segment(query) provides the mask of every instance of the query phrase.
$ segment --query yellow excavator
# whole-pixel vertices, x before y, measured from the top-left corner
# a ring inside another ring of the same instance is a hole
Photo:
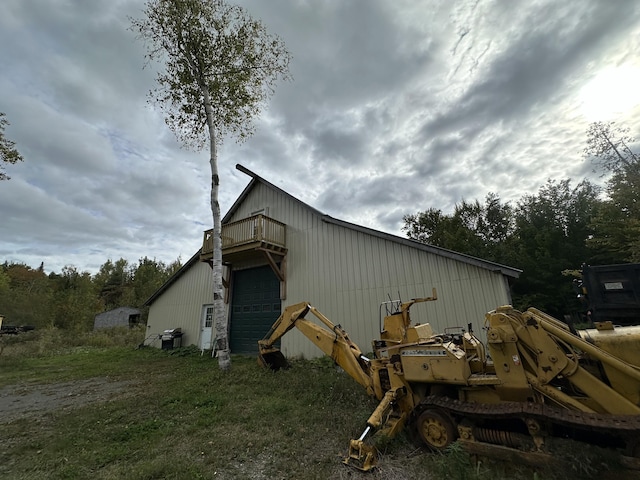
[[[434,288],[432,296],[396,303],[382,323],[380,337],[372,342],[373,358],[367,358],[342,327],[333,323],[307,301],[286,307],[259,345],[259,364],[275,370],[288,367],[288,362],[275,343],[292,328],[296,328],[380,402],[370,417],[361,437],[351,440],[345,463],[366,472],[377,465],[377,452],[371,440],[376,435],[393,437],[409,425],[427,447],[441,451],[457,440],[470,452],[538,463],[553,457],[555,441],[568,439],[611,449],[627,468],[640,469],[640,327],[616,327],[606,322],[591,330],[573,331],[565,324],[533,307],[522,313],[509,306],[501,307],[485,315],[486,347],[473,333],[470,324],[466,329],[454,327],[441,334],[435,333],[429,324],[411,325],[409,310],[414,304],[438,299]],[[310,312],[318,321],[305,318]]]

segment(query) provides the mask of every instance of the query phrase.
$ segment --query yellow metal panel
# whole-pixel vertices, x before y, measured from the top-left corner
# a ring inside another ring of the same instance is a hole
[[[637,346],[640,335],[640,326],[624,326],[609,330],[588,329],[580,332],[581,337],[585,340],[599,347],[626,362],[640,368],[640,352]],[[612,386],[626,397],[636,404],[640,403],[640,388],[637,381],[629,378],[626,374],[606,363],[603,367]]]
[[[468,362],[462,361],[441,345],[425,346],[427,345],[419,345],[414,348],[410,347],[402,350],[401,355],[404,377],[407,381],[434,382],[440,381],[451,384],[467,385],[467,380],[471,375]]]
[[[636,366],[640,366],[640,351],[638,348],[638,339],[640,339],[640,326],[626,326],[624,327],[616,327],[610,330],[606,330],[588,329],[580,332],[582,338],[625,361]]]

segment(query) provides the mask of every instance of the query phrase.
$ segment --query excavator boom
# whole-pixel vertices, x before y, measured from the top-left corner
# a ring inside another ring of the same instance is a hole
[[[286,366],[287,362],[280,350],[274,345],[282,336],[295,327],[322,351],[329,356],[348,374],[357,382],[366,389],[369,394],[373,396],[373,385],[370,370],[370,361],[362,353],[359,347],[349,339],[348,335],[340,325],[335,325],[313,306],[306,302],[302,302],[287,307],[276,321],[263,340],[258,341],[259,351],[258,359],[260,364],[275,370]],[[310,311],[323,325],[319,325],[309,320],[304,318]]]

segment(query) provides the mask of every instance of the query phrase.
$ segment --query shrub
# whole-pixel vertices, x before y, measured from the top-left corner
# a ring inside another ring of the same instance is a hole
[[[142,341],[144,337],[144,326],[137,326],[133,328],[117,327],[95,331],[81,332],[59,329],[54,327],[27,332],[14,335],[6,335],[0,336],[0,355],[7,357],[34,357],[54,355],[72,348],[82,346],[99,348],[122,347],[137,347]]]

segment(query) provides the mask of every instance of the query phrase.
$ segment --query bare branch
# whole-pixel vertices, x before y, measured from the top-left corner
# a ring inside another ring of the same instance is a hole
[[[587,146],[583,152],[584,156],[591,159],[595,164],[606,171],[613,172],[617,172],[624,168],[629,168],[632,164],[640,161],[640,156],[632,151],[629,145],[634,143],[635,139],[629,135],[629,128],[615,127],[615,122],[595,122],[589,125],[587,132]]]

